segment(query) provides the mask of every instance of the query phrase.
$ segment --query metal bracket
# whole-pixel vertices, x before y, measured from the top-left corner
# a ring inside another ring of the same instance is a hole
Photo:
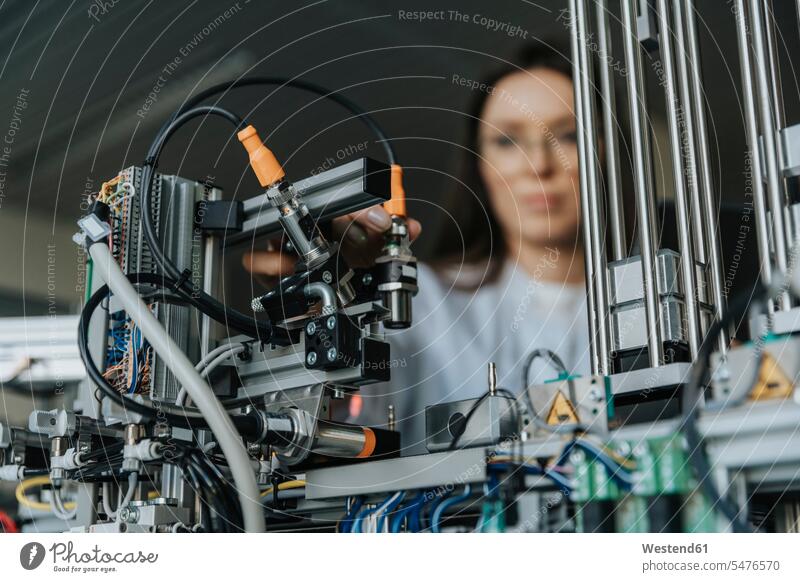
[[[317,427],[317,421],[322,415],[327,413],[328,389],[325,384],[315,384],[299,388],[277,391],[265,395],[265,411],[271,413],[290,414],[295,428],[295,437],[292,443],[286,446],[275,446],[274,449],[280,461],[288,465],[300,463],[307,458],[311,450]]]

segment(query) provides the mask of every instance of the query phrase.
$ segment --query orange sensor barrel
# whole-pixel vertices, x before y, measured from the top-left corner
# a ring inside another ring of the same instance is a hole
[[[256,130],[252,125],[248,125],[245,129],[239,131],[237,135],[239,140],[248,152],[251,166],[256,175],[259,182],[262,187],[267,187],[277,182],[285,177],[285,172],[272,151],[263,144]]]
[[[406,212],[405,193],[403,185],[403,170],[401,166],[397,164],[391,164],[391,199],[383,204],[384,209],[391,215],[406,217]]]

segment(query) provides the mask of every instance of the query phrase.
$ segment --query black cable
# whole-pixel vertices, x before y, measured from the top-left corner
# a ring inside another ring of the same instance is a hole
[[[577,407],[578,405],[576,392],[573,378],[560,356],[551,350],[544,348],[534,350],[528,354],[522,369],[522,389],[531,418],[536,426],[549,431],[561,433],[566,432],[574,432],[583,430],[585,428],[579,423],[572,425],[548,425],[546,421],[540,418],[532,400],[529,389],[529,381],[530,369],[534,361],[538,358],[545,358],[551,365],[555,369],[561,374],[566,376],[569,396],[572,406]]]
[[[217,106],[201,106],[182,112],[159,131],[147,152],[147,156],[143,164],[139,197],[142,228],[153,258],[160,270],[167,276],[178,282],[175,291],[192,300],[200,311],[215,320],[251,337],[255,337],[263,341],[269,341],[272,336],[272,327],[270,321],[260,321],[225,305],[210,295],[199,289],[184,287],[191,284],[185,274],[166,256],[153,221],[150,198],[156,170],[161,153],[168,140],[186,123],[197,117],[213,115],[219,116],[227,120],[235,126],[237,130],[242,128],[245,122],[239,117],[231,112]]]
[[[733,321],[739,321],[748,311],[752,301],[762,302],[767,300],[768,290],[759,284],[751,295],[741,294],[728,304],[728,308],[721,319],[714,322],[710,328],[700,348],[697,358],[691,368],[689,381],[683,388],[681,397],[682,417],[681,428],[686,438],[688,450],[688,459],[699,485],[713,506],[717,507],[731,524],[735,533],[751,532],[751,528],[747,522],[740,519],[739,515],[741,511],[733,500],[725,497],[718,491],[711,476],[712,469],[704,453],[703,439],[697,427],[698,406],[703,389],[710,383],[710,359],[719,336]]]
[[[486,399],[492,395],[488,390],[478,398],[472,405],[465,416],[462,425],[464,429],[454,436],[449,446],[449,450],[454,450],[457,446],[461,437],[466,431],[470,421],[480,406]],[[516,408],[517,402],[517,398],[509,391],[503,388],[497,388],[496,393],[511,401],[514,412],[514,422],[519,428],[519,419],[518,412]]]
[[[211,532],[210,513],[210,509],[204,495],[201,495],[202,487],[197,477],[194,473],[191,467],[180,458],[175,460],[176,465],[180,467],[183,474],[186,478],[193,491],[197,494],[201,504],[200,526],[206,531]]]
[[[201,491],[201,497],[210,510],[210,520],[212,524],[212,531],[223,532],[228,532],[231,521],[228,509],[224,504],[224,496],[208,472],[191,453],[185,457],[186,464],[198,477],[202,484]]]
[[[88,331],[94,311],[111,293],[106,284],[93,294],[85,304],[80,316],[78,334],[78,344],[80,356],[90,378],[98,387],[103,394],[118,405],[150,419],[163,420],[174,426],[189,428],[208,428],[207,421],[199,414],[187,413],[185,409],[174,407],[163,402],[157,409],[127,397],[112,387],[97,367],[91,355],[88,344]],[[139,273],[126,276],[133,283],[168,287],[174,284],[171,280],[160,275]],[[260,429],[253,424],[255,417],[236,415],[230,416],[239,432],[260,434]]]
[[[215,95],[228,92],[233,89],[251,86],[286,86],[310,92],[319,95],[336,103],[352,113],[362,121],[376,137],[383,147],[389,164],[396,164],[396,155],[393,147],[385,132],[371,115],[354,102],[337,92],[304,80],[275,77],[246,77],[237,80],[218,84],[203,91],[191,98],[176,112],[175,117]]]
[[[180,454],[174,460],[185,472],[193,475],[201,501],[209,511],[209,517],[211,524],[210,530],[226,532],[231,531],[243,531],[243,518],[238,500],[235,496],[235,491],[226,480],[215,464],[199,449],[187,446],[182,448]]]
[[[220,493],[220,498],[225,509],[225,513],[227,524],[239,529],[236,531],[244,531],[244,522],[240,504],[238,498],[235,494],[235,489],[231,486],[229,482],[222,474],[218,467],[204,454],[195,453],[201,466],[205,465],[212,480],[216,484],[216,488]]]
[[[396,164],[396,155],[388,137],[372,116],[354,102],[340,94],[304,80],[273,77],[249,77],[216,85],[200,93],[186,102],[160,130],[150,147],[143,168],[140,200],[143,229],[154,258],[160,269],[172,278],[180,281],[183,274],[165,254],[153,224],[150,208],[150,194],[158,160],[165,145],[172,135],[187,122],[196,117],[214,115],[225,118],[239,130],[246,124],[242,119],[226,109],[215,106],[197,106],[211,96],[241,87],[261,85],[287,86],[317,94],[340,105],[360,119],[373,133],[385,149],[389,164]],[[267,341],[271,338],[272,329],[270,322],[260,322],[224,305],[203,291],[192,290],[201,305],[200,310],[217,321],[230,326],[245,334]]]

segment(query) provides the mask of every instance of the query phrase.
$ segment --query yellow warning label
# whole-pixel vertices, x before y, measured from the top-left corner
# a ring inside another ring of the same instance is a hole
[[[794,386],[792,381],[785,373],[780,366],[777,360],[770,354],[765,352],[762,357],[762,362],[760,367],[758,379],[749,396],[750,400],[762,400],[784,398],[791,396]]]
[[[553,403],[547,415],[547,424],[554,425],[565,423],[577,423],[579,420],[577,413],[573,405],[560,389],[554,397]]]

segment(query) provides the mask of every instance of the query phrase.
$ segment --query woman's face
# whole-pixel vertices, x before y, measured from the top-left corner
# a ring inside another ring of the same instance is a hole
[[[576,244],[579,240],[579,188],[576,121],[573,112],[573,85],[569,78],[551,69],[536,68],[510,74],[499,81],[485,104],[479,128],[479,172],[487,189],[491,205],[507,240],[516,241],[521,240],[536,244]]]

